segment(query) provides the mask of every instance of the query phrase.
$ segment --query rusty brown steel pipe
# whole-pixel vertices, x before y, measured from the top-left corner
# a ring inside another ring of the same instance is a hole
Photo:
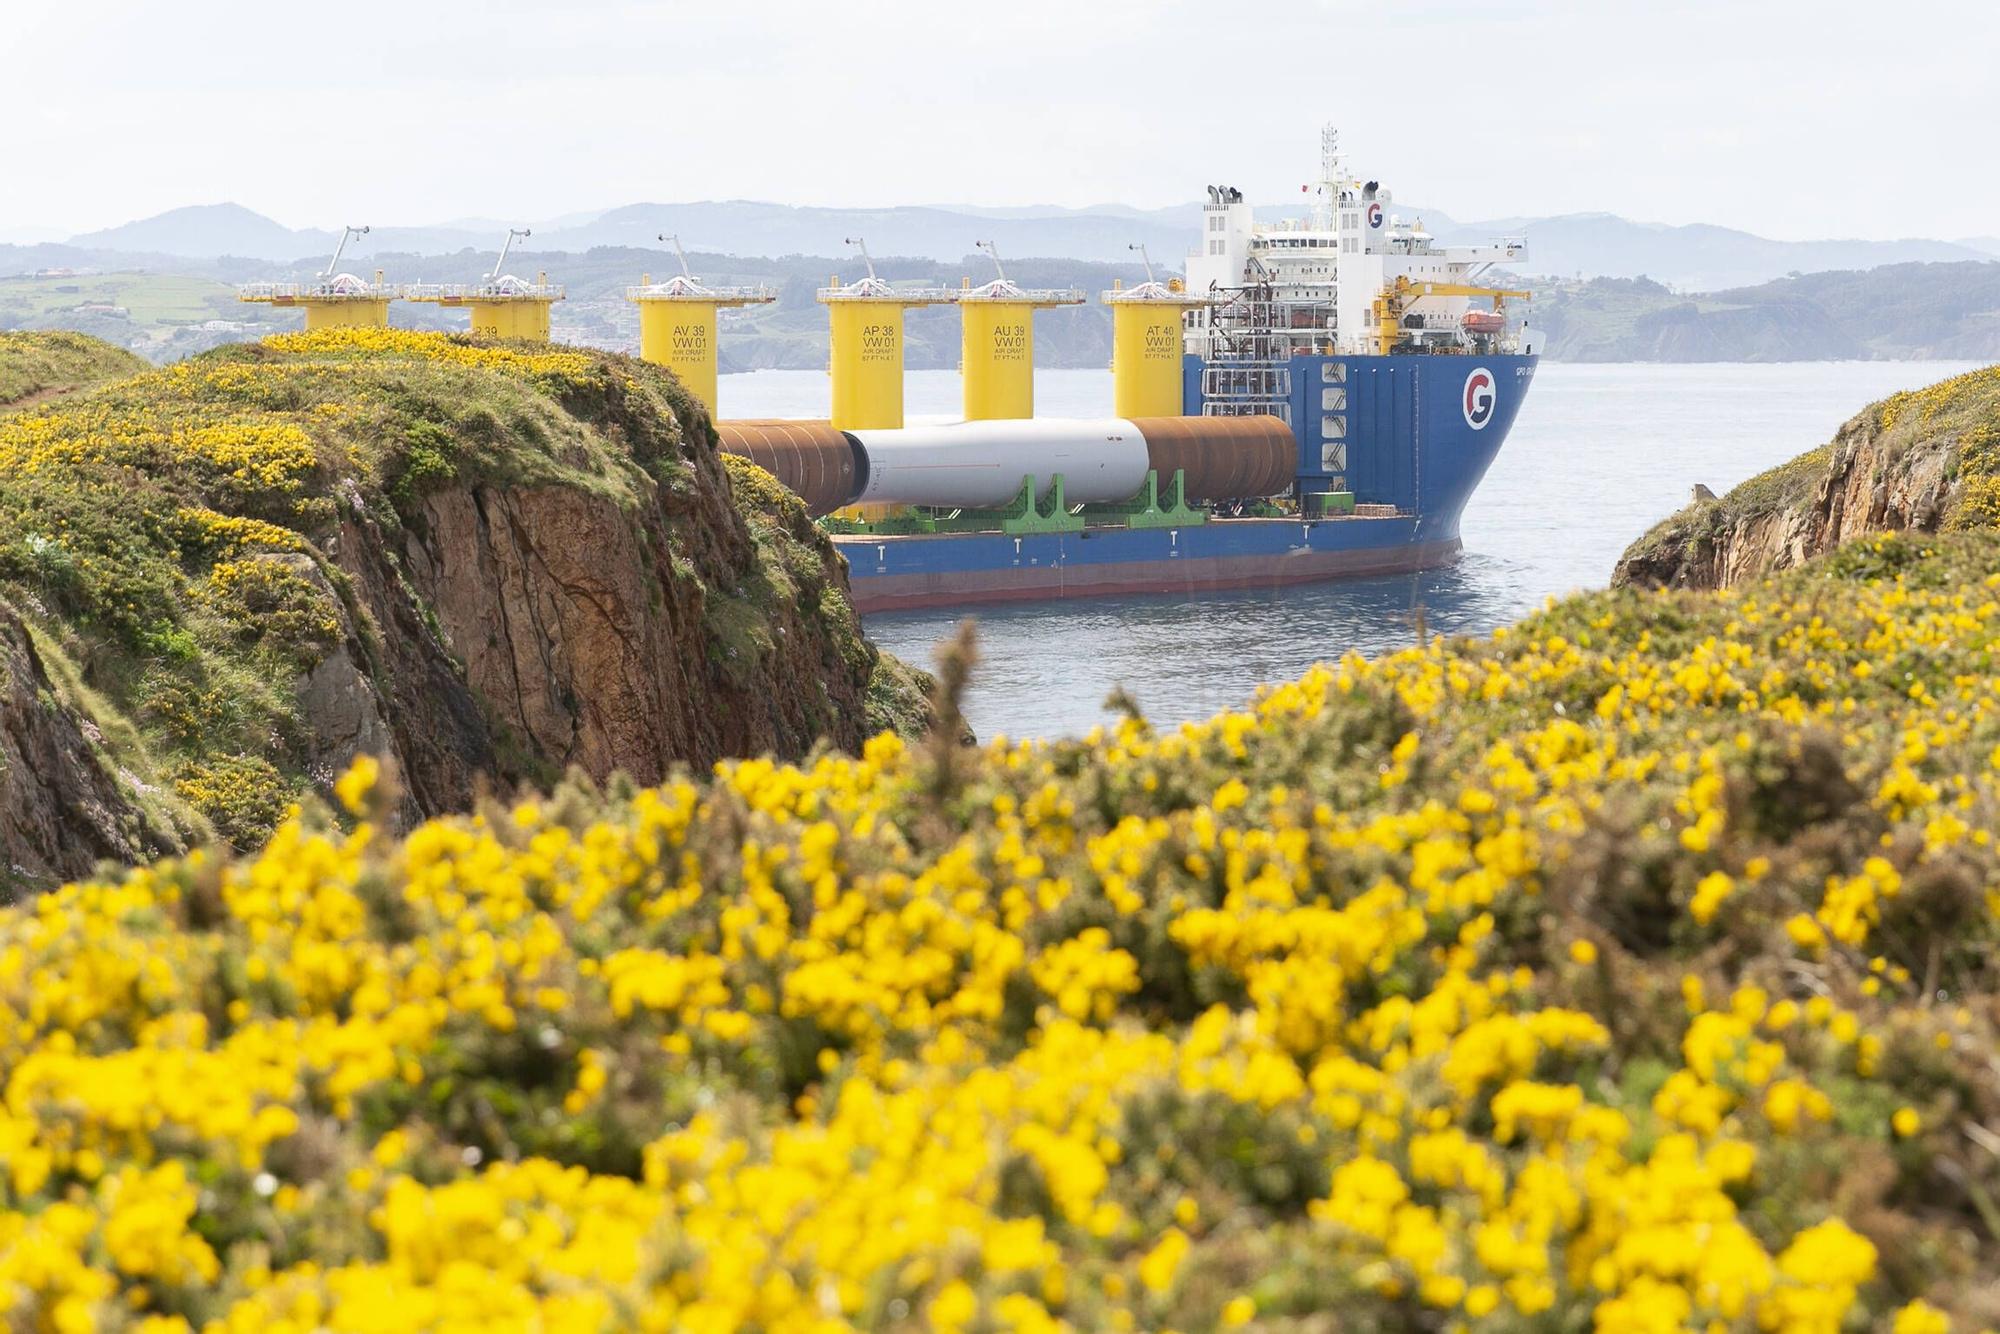
[[[1153,417],[1132,419],[1147,444],[1152,466],[1164,490],[1177,469],[1183,471],[1186,500],[1217,501],[1268,497],[1283,493],[1293,485],[1298,467],[1298,444],[1290,427],[1276,416],[1260,415],[1205,417]]]
[[[1280,494],[1292,487],[1297,467],[1297,443],[1289,426],[1274,416],[1156,417],[1133,419],[1131,423],[1145,443],[1149,464],[1165,486],[1177,470],[1184,474],[1185,498],[1191,502],[1260,498]],[[854,502],[869,483],[868,453],[863,441],[822,421],[753,419],[716,422],[721,448],[756,462],[804,500],[813,515],[826,514]],[[966,424],[965,431],[968,446],[977,444],[977,424]],[[875,436],[898,436],[898,432],[865,432]]]
[[[849,504],[865,479],[865,462],[851,437],[824,422],[772,420],[729,420],[715,423],[721,450],[742,456],[769,472],[804,501],[810,513],[820,516]]]

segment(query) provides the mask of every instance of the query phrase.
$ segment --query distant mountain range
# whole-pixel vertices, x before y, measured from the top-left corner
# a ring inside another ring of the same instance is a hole
[[[1177,269],[1199,229],[1198,204],[1150,210],[1122,206],[985,208],[951,205],[865,209],[799,207],[752,201],[710,201],[678,204],[642,203],[564,217],[533,228],[536,250],[578,253],[600,246],[660,249],[660,233],[678,234],[687,249],[743,257],[852,256],[846,237],[864,236],[873,255],[956,262],[976,252],[975,241],[992,240],[1002,255],[1125,264],[1135,243],[1145,245],[1157,264]],[[1888,264],[2000,259],[2000,238],[1780,241],[1721,226],[1646,224],[1603,213],[1461,222],[1440,211],[1396,203],[1391,210],[1423,225],[1443,242],[1525,236],[1530,251],[1527,273],[1569,279],[1646,277],[1682,290],[1709,291],[1761,283],[1796,273],[1868,269]],[[0,246],[0,272],[24,272],[23,266],[144,256],[213,261],[224,257],[287,263],[331,253],[336,231],[289,228],[238,204],[184,207],[124,225],[72,237],[64,245]],[[389,254],[445,254],[496,247],[505,223],[457,219],[435,226],[375,226],[348,249],[356,259]],[[1259,215],[1284,216],[1295,209],[1274,205]]]

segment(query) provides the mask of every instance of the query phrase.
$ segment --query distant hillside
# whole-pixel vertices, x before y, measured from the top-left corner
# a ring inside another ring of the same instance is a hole
[[[146,252],[196,258],[230,255],[276,260],[290,260],[315,251],[329,251],[334,243],[333,233],[294,230],[234,202],[178,208],[159,215],[71,238],[70,244],[83,249]]]
[[[1698,224],[1679,226],[1638,222],[1608,214],[1579,214],[1558,217],[1440,225],[1434,216],[1425,216],[1426,225],[1443,240],[1464,243],[1507,233],[1525,236],[1529,248],[1528,272],[1566,278],[1647,276],[1679,288],[1706,291],[1763,283],[1794,272],[1809,273],[1840,269],[1869,269],[1889,264],[1986,259],[1992,256],[1967,244],[1921,239],[1885,241],[1851,240],[1778,241],[1721,226]]]
[[[150,273],[0,276],[0,328],[79,328],[160,362],[302,324],[301,315],[240,304],[223,278]],[[695,273],[717,285],[767,285],[779,293],[778,303],[725,314],[720,356],[724,371],[764,368],[820,369],[827,357],[827,316],[813,294],[834,273],[851,280],[865,272],[857,260],[822,255],[769,259],[690,254]],[[555,340],[630,353],[638,349],[638,316],[624,292],[648,273],[660,278],[678,270],[675,259],[654,249],[599,247],[583,253],[515,251],[508,269],[526,275],[545,269],[568,293],[551,314]],[[1007,272],[1028,287],[1080,287],[1090,299],[1084,306],[1048,311],[1037,317],[1037,361],[1053,367],[1104,367],[1110,360],[1110,313],[1095,297],[1119,279],[1132,284],[1144,275],[1140,265],[1009,258]],[[491,269],[492,253],[468,248],[449,254],[385,254],[367,261],[384,268],[392,282],[461,282],[474,280]],[[947,308],[909,312],[907,365],[917,369],[957,367],[960,351],[959,316]],[[983,282],[993,274],[990,258],[976,254],[953,262],[884,257],[875,263],[879,274],[893,281],[957,286],[965,276]],[[189,264],[237,282],[253,277],[299,280],[312,275],[323,261],[309,257],[287,263]],[[398,302],[389,308],[392,326],[419,329],[463,329],[468,317],[433,306]]]
[[[1199,233],[1199,203],[1193,199],[1167,208],[939,205],[872,208],[801,207],[746,200],[635,204],[535,224],[535,245],[550,251],[583,252],[599,246],[657,248],[660,233],[677,233],[688,248],[742,257],[849,254],[844,238],[862,235],[876,254],[950,262],[973,251],[976,240],[992,240],[1010,257],[1057,257],[1090,262],[1125,262],[1133,244],[1145,244],[1156,262],[1177,267]],[[1673,225],[1638,222],[1605,213],[1464,221],[1435,208],[1396,200],[1390,209],[1449,242],[1484,241],[1503,235],[1525,236],[1531,253],[1527,272],[1569,278],[1648,276],[1676,287],[1709,290],[1757,284],[1793,273],[1993,257],[2000,240],[1773,240],[1715,224]],[[74,250],[209,259],[227,254],[282,262],[328,254],[338,235],[332,230],[293,230],[236,204],[189,207],[71,239]],[[415,227],[376,222],[348,251],[359,261],[392,254],[435,254],[496,246],[506,224],[477,218]],[[1259,218],[1280,218],[1298,213],[1297,197],[1260,205]]]
[[[0,329],[65,330],[91,335],[156,361],[171,360],[229,342],[295,326],[298,318],[238,302],[233,288],[218,279],[195,275],[139,272],[83,273],[58,271],[35,275],[0,276]]]
[[[1892,265],[1867,270],[1815,273],[1754,286],[1684,297],[1646,279],[1597,279],[1538,293],[1533,320],[1549,334],[1548,356],[1573,361],[1772,361],[1846,359],[2000,359],[2000,261]]]
[[[83,250],[152,254],[187,259],[205,259],[229,256],[284,262],[310,257],[323,262],[339,240],[339,229],[293,229],[239,205],[230,203],[180,208],[116,227],[71,237],[68,245]],[[350,245],[346,253],[357,258],[398,251],[445,251],[489,243],[497,244],[506,224],[478,227],[448,225],[417,227],[371,227],[369,234]]]

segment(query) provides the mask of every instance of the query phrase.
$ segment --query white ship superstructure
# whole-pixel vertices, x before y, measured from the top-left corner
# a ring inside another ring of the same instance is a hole
[[[1186,350],[1205,359],[1278,364],[1295,355],[1385,355],[1401,352],[1488,354],[1533,352],[1534,335],[1508,317],[1505,302],[1528,294],[1484,285],[1479,280],[1495,265],[1524,261],[1526,244],[1517,237],[1471,246],[1439,246],[1418,220],[1394,213],[1392,194],[1377,182],[1351,177],[1341,166],[1336,132],[1323,131],[1320,178],[1312,187],[1315,205],[1308,217],[1272,223],[1259,222],[1240,190],[1211,185],[1203,212],[1202,244],[1187,259],[1187,285],[1191,294],[1211,296],[1213,304],[1189,316]]]

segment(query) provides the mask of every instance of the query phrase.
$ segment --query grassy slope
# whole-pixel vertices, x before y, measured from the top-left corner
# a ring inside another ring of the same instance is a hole
[[[233,347],[0,422],[0,594],[27,615],[140,743],[118,757],[140,785],[179,795],[239,847],[260,841],[293,798],[316,781],[296,692],[303,674],[345,645],[360,660],[373,652],[345,575],[321,554],[345,505],[390,534],[413,521],[428,490],[477,478],[588,491],[633,506],[642,476],[672,489],[689,485],[690,465],[660,441],[679,439],[673,420],[696,420],[678,385],[658,370],[592,352],[514,349],[437,336],[389,333],[351,341],[295,336]],[[818,569],[818,556],[781,534],[787,520],[747,500],[739,506],[771,561],[754,587],[710,589],[705,602],[715,634],[761,634],[774,601]],[[851,623],[851,609],[829,604],[823,612]]]
[[[402,843],[309,820],[252,861],[168,866],[49,900],[37,921],[0,913],[0,947],[26,950],[0,980],[12,1184],[0,1222],[0,1285],[29,1323],[71,1292],[110,1311],[341,1322],[373,1308],[485,1324],[569,1315],[585,1324],[824,1329],[827,1316],[881,1328],[1221,1328],[1390,1330],[1731,1328],[1941,1330],[1922,1298],[1973,1328],[2000,1319],[2000,1072],[2000,848],[2000,537],[1976,533],[1864,542],[1758,588],[1723,595],[1610,593],[1570,599],[1498,635],[1320,669],[1241,712],[1158,736],[1136,719],[1079,743],[970,749],[876,741],[863,758],[722,766],[715,780],[608,798],[580,791],[424,827]],[[357,813],[381,812],[392,797],[358,772],[341,789]],[[116,1119],[124,1106],[156,1109],[144,1132]]]
[[[1842,428],[1839,440],[1875,443],[1890,465],[1913,452],[1943,450],[1950,454],[1949,471],[1958,483],[1953,502],[1942,519],[1948,528],[2000,528],[2000,366],[1950,378],[1922,389],[1898,393],[1868,408]],[[1744,482],[1713,502],[1697,502],[1657,525],[1627,548],[1625,562],[1714,538],[1774,512],[1797,509],[1811,503],[1841,452],[1832,444],[1801,455]]]
[[[147,365],[135,355],[86,335],[66,332],[27,333],[0,331],[0,413],[143,371]]]

